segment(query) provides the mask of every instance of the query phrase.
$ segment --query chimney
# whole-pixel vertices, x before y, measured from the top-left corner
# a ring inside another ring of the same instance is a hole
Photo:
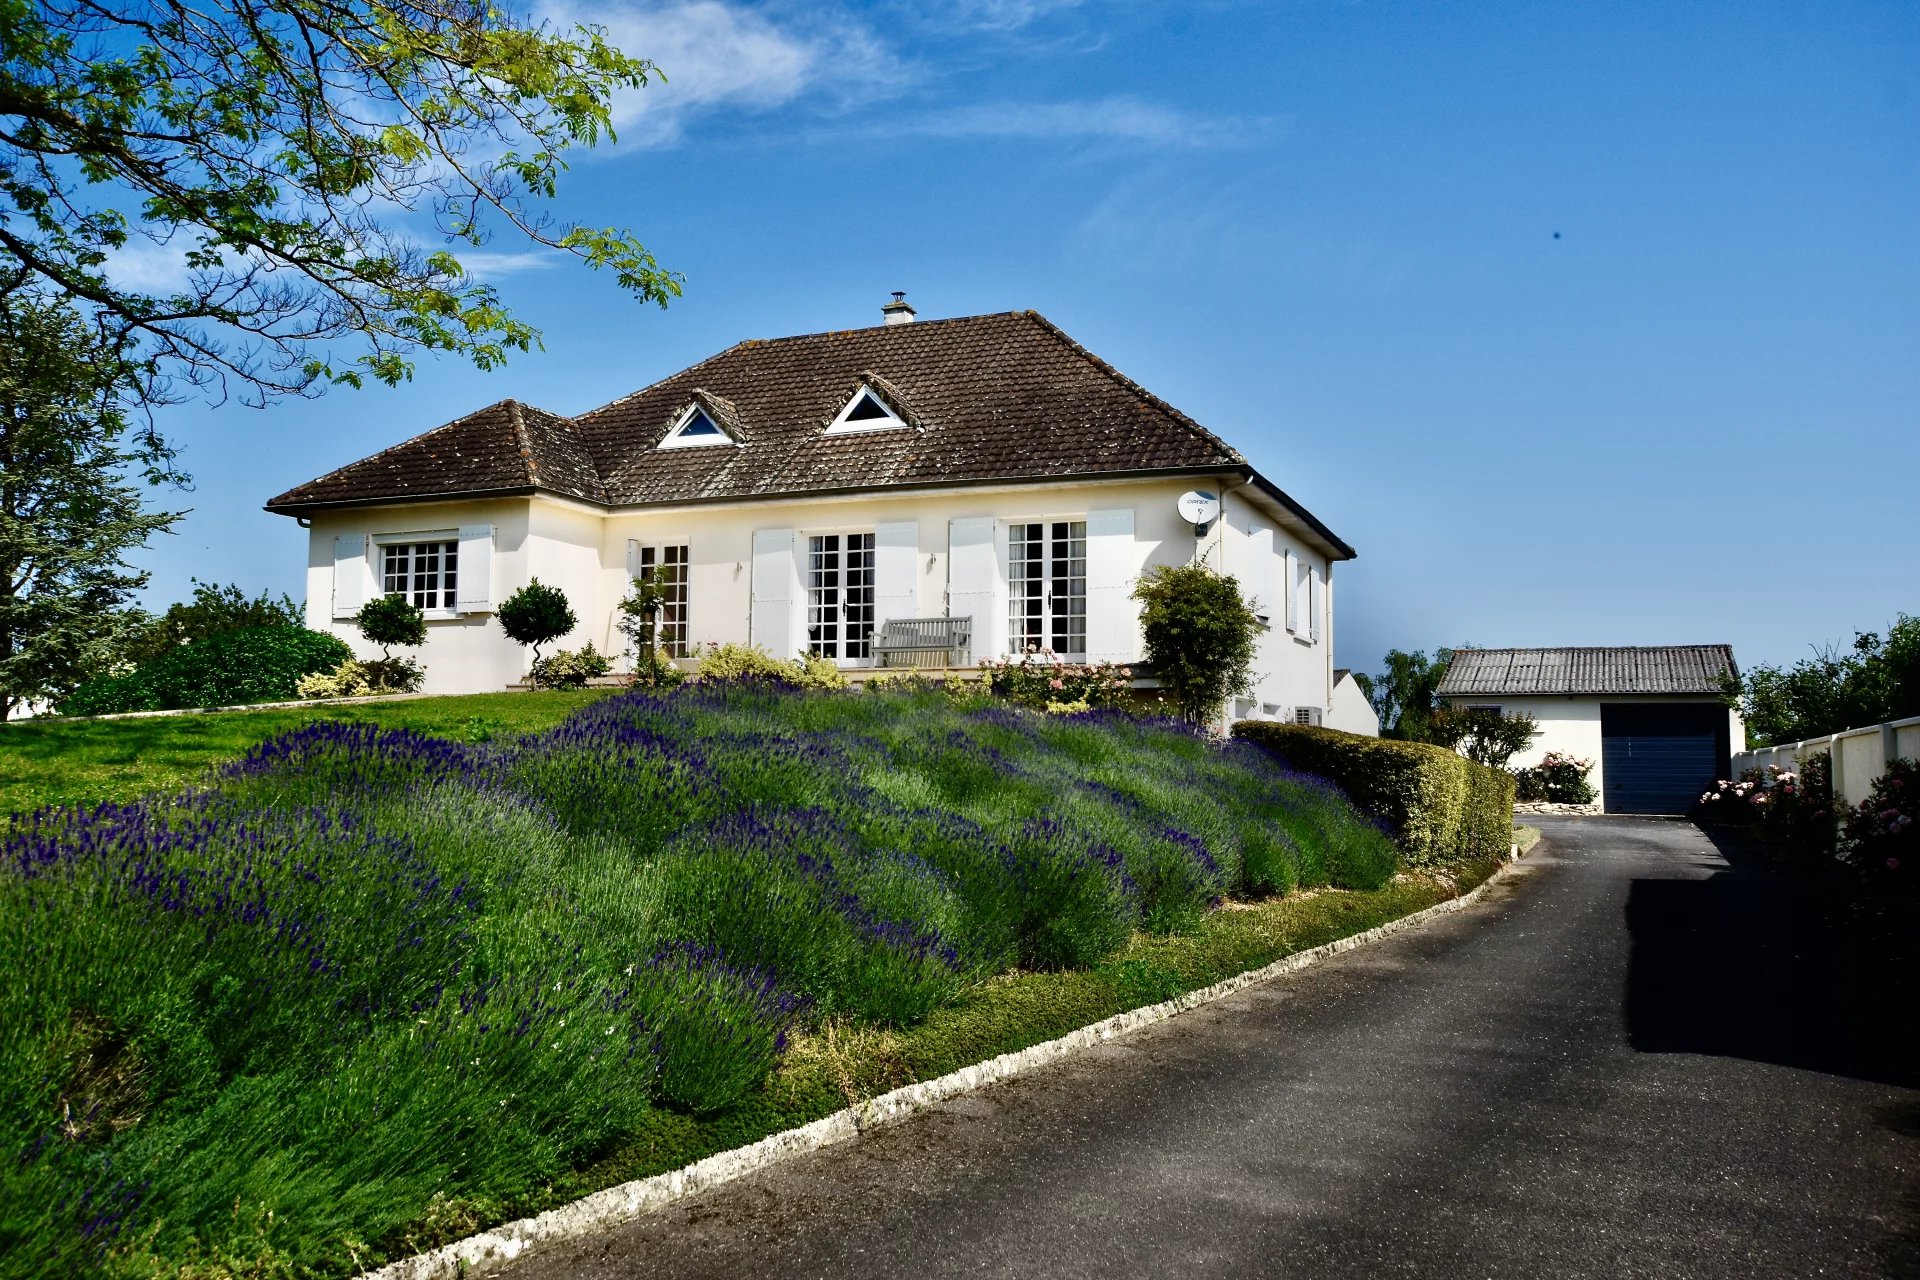
[[[905,292],[895,290],[892,294],[892,301],[882,306],[883,323],[888,326],[907,324],[913,322],[916,313],[913,307],[905,301]]]

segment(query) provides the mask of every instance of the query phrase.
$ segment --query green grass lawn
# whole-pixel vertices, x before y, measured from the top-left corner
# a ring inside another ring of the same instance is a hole
[[[480,694],[383,702],[107,720],[33,720],[0,725],[0,808],[9,813],[28,811],[47,805],[129,800],[154,790],[175,788],[198,781],[209,767],[231,760],[265,739],[315,721],[362,722],[467,741],[548,729],[586,703],[606,695],[607,690]]]

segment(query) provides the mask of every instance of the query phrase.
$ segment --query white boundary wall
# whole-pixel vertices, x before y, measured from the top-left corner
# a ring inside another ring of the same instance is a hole
[[[1733,754],[1731,767],[1735,778],[1749,769],[1769,766],[1796,767],[1806,758],[1826,750],[1831,755],[1835,809],[1850,807],[1865,799],[1875,781],[1885,772],[1888,761],[1899,758],[1920,760],[1920,716],[1802,741]]]

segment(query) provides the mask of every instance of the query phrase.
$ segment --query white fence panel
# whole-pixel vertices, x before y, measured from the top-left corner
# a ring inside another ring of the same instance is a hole
[[[1748,770],[1773,765],[1794,769],[1806,758],[1824,751],[1830,754],[1836,809],[1849,807],[1863,801],[1892,758],[1920,759],[1920,716],[1813,739],[1738,753],[1732,757],[1731,769],[1736,777]]]

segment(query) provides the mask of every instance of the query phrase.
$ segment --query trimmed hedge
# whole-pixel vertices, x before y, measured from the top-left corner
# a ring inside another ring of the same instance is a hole
[[[346,644],[332,635],[296,627],[246,628],[219,634],[178,647],[124,675],[89,682],[60,702],[56,710],[62,715],[89,715],[230,705],[294,699],[302,676],[331,671],[353,655]]]
[[[1407,865],[1427,868],[1506,855],[1511,845],[1515,780],[1508,772],[1477,764],[1441,746],[1360,736],[1331,729],[1260,721],[1245,721],[1234,724],[1233,735],[1269,750],[1295,769],[1325,777],[1345,790],[1354,803],[1388,826],[1401,842]]]

